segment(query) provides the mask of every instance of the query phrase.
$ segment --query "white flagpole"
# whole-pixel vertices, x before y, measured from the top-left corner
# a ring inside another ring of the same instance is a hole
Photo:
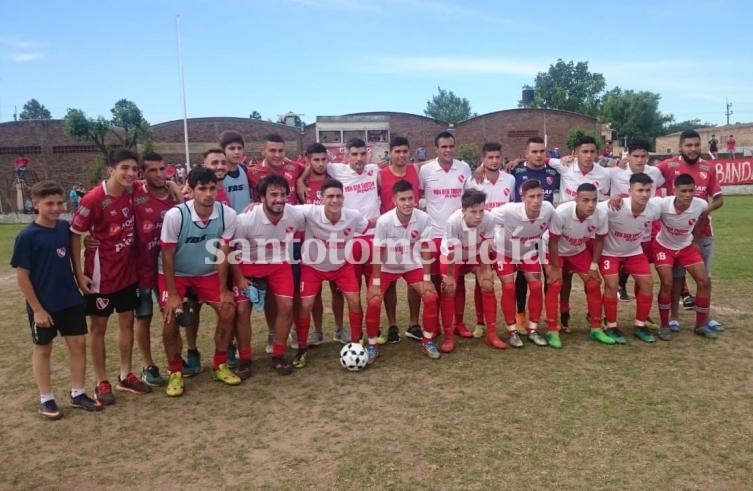
[[[185,153],[185,160],[187,167],[186,171],[190,171],[190,158],[188,138],[187,113],[186,102],[185,82],[184,77],[183,52],[182,48],[181,35],[180,14],[176,18],[177,40],[179,64],[179,69],[181,93],[183,116],[184,135]]]

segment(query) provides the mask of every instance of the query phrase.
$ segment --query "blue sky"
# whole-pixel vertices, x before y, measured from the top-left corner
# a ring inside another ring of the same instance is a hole
[[[126,98],[136,102],[152,124],[181,118],[175,15],[181,14],[189,117],[222,116],[246,117],[255,109],[266,119],[291,111],[303,114],[304,122],[313,122],[316,116],[372,111],[401,111],[422,114],[426,103],[439,86],[469,99],[474,112],[483,113],[516,107],[521,88],[558,59],[589,62],[591,71],[603,73],[609,86],[661,93],[660,110],[682,120],[696,118],[723,125],[726,96],[733,104],[731,122],[753,122],[753,69],[750,34],[753,9],[749,1],[709,1],[696,5],[688,1],[576,2],[577,9],[557,1],[519,2],[427,0],[361,0],[192,1],[130,0],[124,3],[84,1],[0,0],[0,120],[8,122],[30,97],[38,99],[59,119],[69,106],[83,109],[89,116],[106,115],[117,99]]]

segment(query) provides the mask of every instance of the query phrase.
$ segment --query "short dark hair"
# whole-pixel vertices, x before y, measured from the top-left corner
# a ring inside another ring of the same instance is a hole
[[[409,143],[408,139],[405,137],[399,136],[395,136],[390,140],[389,144],[389,148],[391,151],[394,147],[399,146],[410,146]]]
[[[219,145],[223,150],[223,154],[225,148],[232,143],[239,143],[245,147],[245,143],[243,138],[241,134],[234,130],[227,130],[222,132],[219,136]]]
[[[481,152],[483,158],[487,153],[494,151],[501,151],[501,144],[497,142],[487,142],[482,145]]]
[[[541,182],[537,179],[528,179],[522,183],[521,190],[521,194],[525,196],[526,192],[533,189],[542,188]]]
[[[321,187],[321,190],[322,196],[326,190],[327,189],[331,188],[335,188],[339,189],[343,192],[343,184],[339,180],[333,179],[328,179],[323,183]]]
[[[217,183],[217,179],[214,173],[211,169],[200,166],[197,166],[189,172],[187,179],[188,185],[192,190],[199,184],[204,184]]]
[[[574,143],[574,148],[577,148],[585,144],[593,144],[598,150],[599,146],[595,138],[589,135],[582,135],[576,139]]]
[[[684,140],[694,138],[700,138],[700,136],[698,132],[692,129],[688,129],[683,131],[680,135],[680,139],[679,140],[680,144],[682,144]]]
[[[413,187],[411,183],[406,180],[403,179],[396,181],[393,185],[391,189],[393,196],[400,192],[413,191]]]
[[[486,200],[486,194],[482,191],[475,189],[465,189],[461,197],[461,208],[466,209],[479,204],[484,204]]]
[[[309,156],[316,153],[327,153],[327,150],[325,146],[320,143],[313,143],[308,146],[305,151],[305,155]]]
[[[349,140],[348,140],[346,144],[346,149],[349,150],[352,148],[362,148],[366,147],[366,143],[362,139],[358,138],[353,138]]]
[[[127,149],[120,149],[110,153],[108,161],[108,167],[114,167],[119,163],[128,160],[134,160],[138,165],[139,161],[138,153]]]
[[[631,153],[636,150],[644,150],[647,152],[651,151],[649,142],[647,140],[639,138],[635,138],[630,140],[627,146],[628,153]]]
[[[64,193],[62,188],[57,182],[50,180],[46,180],[38,182],[32,186],[31,191],[31,196],[33,200],[43,199],[49,196],[58,195],[63,195]]]
[[[653,184],[653,179],[645,173],[636,173],[631,175],[629,182],[630,186],[637,183],[640,184]]]
[[[587,192],[596,192],[597,190],[596,186],[594,184],[590,183],[583,183],[578,186],[576,193]]]
[[[146,162],[163,162],[163,157],[159,154],[155,152],[146,152],[142,157],[139,167],[143,170],[145,167]]]
[[[529,138],[528,139],[526,145],[533,143],[541,144],[545,144],[545,142],[543,138],[539,136],[533,136]]]
[[[264,142],[285,143],[283,138],[278,134],[274,133],[271,133],[264,136]]]
[[[278,174],[270,173],[258,182],[257,189],[259,196],[265,196],[267,188],[271,186],[279,187],[285,190],[286,195],[290,193],[290,188],[289,184],[285,178]]]
[[[455,138],[454,135],[448,131],[442,131],[435,137],[434,142],[435,147],[437,147],[440,139],[447,138],[451,138],[454,142]]]
[[[204,159],[210,154],[215,153],[223,154],[224,156],[224,150],[220,148],[211,148],[207,150],[202,154]]]
[[[684,173],[686,174],[680,174],[674,178],[674,186],[687,185],[691,185],[695,186],[695,181],[691,174]]]

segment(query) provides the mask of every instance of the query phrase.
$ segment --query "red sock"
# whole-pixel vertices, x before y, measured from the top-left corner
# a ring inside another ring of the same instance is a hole
[[[496,314],[497,310],[496,303],[496,297],[494,292],[481,292],[479,288],[480,296],[481,296],[483,312],[485,320],[485,324],[487,328],[487,332],[496,331]]]
[[[485,324],[484,318],[486,317],[486,312],[484,308],[483,294],[477,282],[474,289],[474,301],[476,313],[476,324]],[[495,312],[496,310],[496,299],[495,301]]]
[[[440,303],[441,309],[441,314],[443,327],[445,330],[453,328],[454,324],[454,313],[455,311],[454,298],[446,295],[442,295]]]
[[[423,329],[428,332],[433,333],[433,338],[437,336],[439,330],[438,321],[438,306],[437,295],[434,293],[426,293],[422,296],[423,308],[423,313],[422,317],[423,325]]]
[[[250,346],[246,347],[239,347],[238,350],[238,356],[239,360],[248,361],[252,360],[251,359],[251,355],[252,351]]]
[[[612,297],[609,296],[605,293],[602,300],[603,304],[603,308],[607,323],[613,324],[617,322],[617,310],[618,300],[616,296]],[[599,316],[594,319],[592,316],[591,321],[591,328],[597,328],[601,326],[601,320]]]
[[[548,326],[548,330],[554,332],[559,331],[558,315],[558,311],[557,309],[559,301],[559,296],[562,286],[562,281],[559,280],[549,285],[545,295],[546,317]]]
[[[379,297],[374,297],[367,301],[366,317],[365,320],[367,336],[372,338],[377,336],[378,332],[381,314],[381,301]]]
[[[517,307],[516,302],[515,283],[511,281],[512,282],[503,282],[502,289],[501,306],[506,325],[509,326],[516,323],[516,311]]]
[[[659,294],[657,302],[660,316],[660,323],[661,327],[667,326],[669,322],[670,311],[671,307],[671,295],[663,295]]]
[[[543,301],[542,282],[539,280],[528,281],[529,294],[528,307],[529,321],[535,323],[539,322],[543,305]]]
[[[217,370],[221,364],[225,363],[227,360],[227,351],[220,351],[216,350],[213,359],[213,370]]]
[[[705,325],[708,321],[710,304],[710,297],[702,297],[696,296],[695,311],[696,309],[696,327],[700,327]]]
[[[454,299],[455,315],[455,324],[459,324],[463,322],[465,307],[466,293],[465,284],[465,280],[463,275],[456,280],[456,287]]]
[[[363,324],[363,315],[361,311],[353,312],[349,310],[348,315],[350,325],[351,329],[351,336],[352,342],[359,342],[362,336]]]
[[[600,282],[591,280],[587,281],[585,286],[588,311],[591,318],[591,326],[599,328],[601,324],[602,308],[602,296],[600,286]],[[616,302],[615,304],[615,310],[616,308]]]
[[[640,321],[645,323],[649,315],[651,308],[653,300],[652,295],[646,295],[638,293],[636,295],[636,320]]]
[[[168,364],[168,371],[171,373],[181,372],[183,365],[183,360],[179,358],[177,360],[169,361]]]
[[[272,346],[273,350],[272,356],[277,358],[282,357],[284,356],[286,348],[286,344],[280,344],[275,342]]]
[[[311,316],[306,316],[297,318],[295,322],[295,326],[298,342],[299,348],[307,348],[307,343],[308,335],[310,328]]]

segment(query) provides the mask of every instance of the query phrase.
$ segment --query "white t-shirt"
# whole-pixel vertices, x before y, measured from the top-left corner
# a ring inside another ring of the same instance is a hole
[[[705,200],[694,197],[688,209],[678,213],[674,205],[675,198],[673,195],[668,197],[658,197],[651,200],[659,205],[661,210],[661,229],[656,238],[656,241],[665,248],[673,250],[680,250],[692,244],[693,240],[693,230],[697,221],[701,214],[707,210],[708,204]]]
[[[327,172],[329,176],[343,183],[344,207],[359,211],[367,220],[380,217],[380,204],[377,183],[377,177],[379,173],[379,167],[374,164],[367,164],[364,168],[363,172],[359,174],[347,164],[337,163],[327,163]],[[373,228],[367,231],[365,235],[373,235]]]
[[[548,164],[560,173],[561,177],[560,182],[560,198],[561,202],[571,201],[575,199],[577,195],[577,190],[580,185],[584,183],[591,183],[597,188],[599,199],[602,199],[610,194],[610,185],[611,179],[609,170],[595,163],[590,171],[586,174],[582,173],[576,160],[566,166],[561,163],[560,159],[550,159]]]
[[[260,263],[265,264],[278,264],[284,261],[289,262],[292,258],[292,250],[288,250],[291,246],[295,234],[304,230],[305,226],[305,220],[302,211],[290,205],[285,206],[282,216],[277,223],[272,223],[264,212],[263,205],[257,205],[251,211],[238,215],[236,228],[235,239],[244,239],[248,241],[248,247],[243,248],[244,255],[240,257],[243,263],[248,264]]]
[[[581,221],[576,215],[576,201],[569,201],[558,206],[556,210],[560,219],[561,229],[560,238],[558,242],[558,250],[560,256],[573,256],[580,253],[586,249],[588,241],[596,236],[606,236],[608,232],[608,224],[606,210],[597,206],[593,214]]]
[[[334,223],[325,216],[325,206],[305,204],[294,206],[302,211],[306,221],[305,230],[305,239],[301,251],[303,264],[323,272],[335,271],[342,267],[346,261],[346,244],[352,241],[356,235],[364,233],[369,223],[357,210],[342,208],[340,219]],[[347,249],[351,252],[352,244]]]
[[[536,249],[536,244],[548,229],[552,235],[559,236],[561,232],[561,226],[554,205],[544,200],[538,218],[529,219],[525,211],[525,204],[521,202],[507,204],[492,210],[490,214],[498,227],[496,231],[493,249],[498,252],[502,252],[505,256],[514,260],[522,260],[526,254]]]
[[[452,248],[457,254],[458,248],[461,252],[460,259],[464,262],[470,258],[478,256],[482,242],[493,240],[495,229],[495,225],[494,220],[489,213],[484,213],[481,223],[476,227],[472,228],[468,227],[463,217],[462,209],[455,211],[450,217],[448,221],[444,236],[441,241],[440,250],[442,255],[448,256]]]
[[[515,178],[511,175],[505,172],[500,171],[499,175],[497,180],[493,182],[485,177],[483,183],[479,183],[473,178],[467,180],[465,184],[465,189],[476,189],[486,193],[485,209],[488,211],[514,200],[514,194],[516,183]]]
[[[414,209],[407,225],[401,224],[395,208],[381,215],[376,223],[374,239],[374,247],[385,249],[381,270],[389,273],[400,274],[423,267],[420,249],[420,245],[416,245],[419,241],[431,240],[431,220],[426,213],[418,209]]]
[[[644,253],[641,246],[646,229],[650,232],[653,221],[659,219],[661,214],[659,204],[650,199],[643,212],[635,216],[632,211],[630,198],[624,198],[620,210],[613,210],[608,207],[608,202],[599,203],[596,207],[606,211],[608,222],[608,234],[604,242],[603,255],[618,257],[628,257]]]
[[[430,215],[432,226],[432,237],[437,238],[443,237],[447,220],[452,213],[461,207],[461,197],[466,181],[470,179],[472,174],[469,165],[462,161],[454,160],[451,166],[448,170],[443,169],[435,158],[423,165],[419,172],[419,185],[424,194],[426,206],[426,212]]]
[[[623,169],[617,167],[610,169],[610,192],[611,196],[629,197],[629,181],[634,172],[629,168]],[[664,185],[665,180],[661,172],[655,167],[646,165],[644,171],[653,181],[651,192],[651,196],[655,196],[656,190]]]

